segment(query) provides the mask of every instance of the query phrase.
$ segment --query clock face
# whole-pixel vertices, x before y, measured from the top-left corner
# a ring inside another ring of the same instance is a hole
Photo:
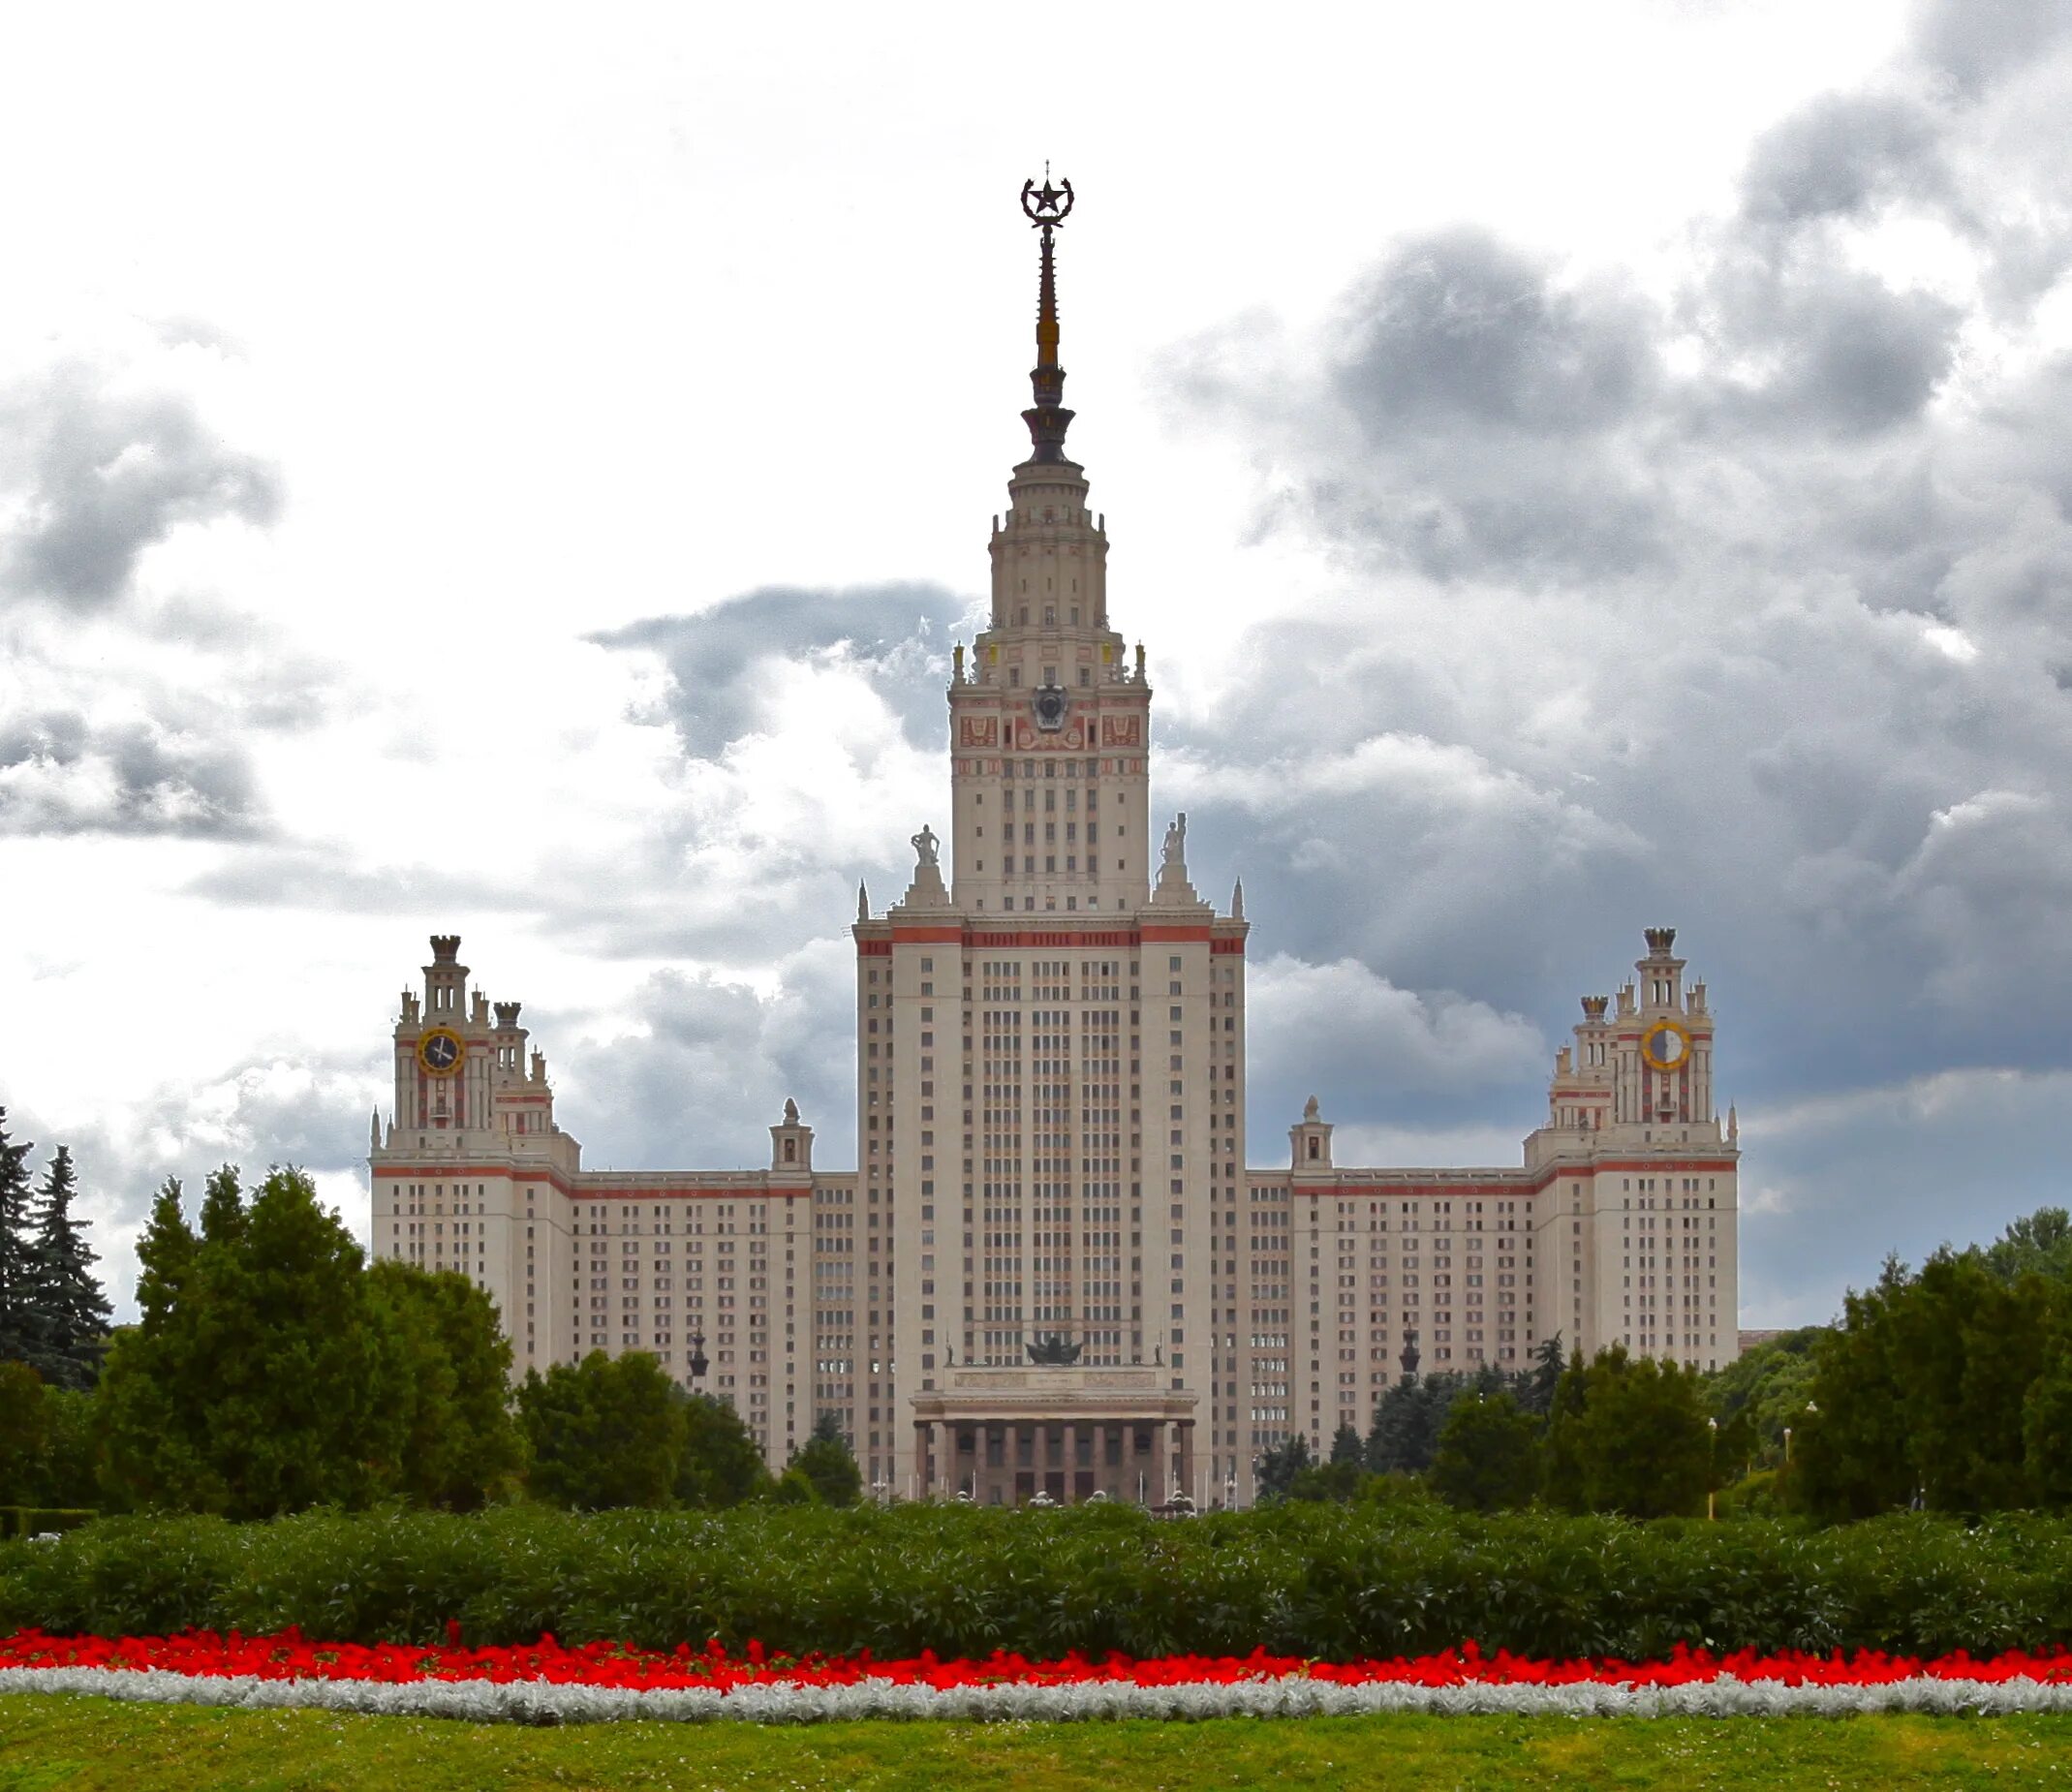
[[[1046,687],[1037,691],[1033,700],[1034,713],[1038,727],[1046,731],[1053,731],[1061,728],[1067,716],[1067,700],[1065,691],[1052,687]]]
[[[417,1055],[421,1067],[429,1074],[436,1076],[451,1075],[458,1071],[464,1059],[466,1050],[464,1041],[449,1029],[438,1028],[425,1032],[418,1040]]]
[[[1683,1028],[1674,1022],[1662,1021],[1655,1024],[1643,1037],[1642,1048],[1644,1058],[1651,1066],[1665,1071],[1681,1068],[1688,1059],[1691,1048],[1690,1036]]]

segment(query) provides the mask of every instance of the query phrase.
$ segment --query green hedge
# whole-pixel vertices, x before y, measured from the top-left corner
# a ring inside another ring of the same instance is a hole
[[[1543,1655],[1657,1656],[1676,1645],[1939,1653],[2039,1646],[2072,1637],[2072,1524],[2019,1516],[1977,1527],[1908,1514],[1820,1531],[1787,1521],[1630,1523],[1530,1514],[1480,1521],[1413,1511],[1308,1506],[1161,1522],[1123,1506],[1040,1513],[914,1506],[576,1515],[518,1506],[469,1517],[410,1512],[321,1513],[244,1527],[207,1518],[107,1519],[55,1543],[0,1543],[0,1632],[34,1623],[53,1632],[163,1633],[189,1626],[266,1632],[292,1624],[324,1639],[435,1641],[449,1618],[477,1644],[615,1638],[660,1648],[715,1637],[789,1652],[978,1654],[991,1651],[1249,1653],[1253,1648],[1331,1659],[1425,1652],[1468,1639]]]
[[[95,1509],[54,1508],[15,1505],[0,1505],[0,1538],[32,1537],[46,1533],[61,1533],[76,1529],[101,1516]]]

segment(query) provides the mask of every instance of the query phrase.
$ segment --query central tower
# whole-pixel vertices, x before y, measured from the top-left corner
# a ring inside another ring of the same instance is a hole
[[[1184,815],[1164,827],[1154,870],[1149,792],[1150,684],[1109,618],[1104,521],[1090,510],[1084,470],[1067,456],[1056,244],[1075,196],[1047,179],[1024,187],[1021,207],[1040,238],[1030,454],[1011,472],[1008,510],[992,525],[990,615],[969,657],[957,647],[947,695],[951,764],[950,876],[945,880],[933,828],[920,829],[912,882],[881,917],[863,900],[857,921],[859,1220],[888,1242],[871,1254],[858,1354],[872,1364],[884,1447],[898,1452],[894,1486],[1009,1501],[1033,1496],[1219,1497],[1249,1476],[1250,1434],[1237,1415],[1250,1379],[1250,1271],[1237,1240],[1244,1185],[1244,920],[1201,901],[1188,878]]]

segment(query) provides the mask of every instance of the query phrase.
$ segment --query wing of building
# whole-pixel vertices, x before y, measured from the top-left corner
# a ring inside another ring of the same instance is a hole
[[[1320,1453],[1342,1423],[1365,1430],[1381,1390],[1408,1372],[1519,1366],[1550,1337],[1715,1367],[1737,1354],[1737,1128],[1714,1110],[1714,1016],[1666,928],[1649,928],[1633,980],[1589,998],[1516,1168],[1346,1168],[1313,1099],[1279,1169],[1246,1168],[1246,961],[1242,887],[1222,912],[1189,881],[1185,815],[1156,824],[1150,799],[1152,695],[1144,660],[1110,624],[1104,528],[1081,468],[1066,457],[1053,237],[1072,200],[1047,183],[1023,201],[1042,238],[1031,447],[993,528],[991,617],[948,685],[949,877],[932,827],[915,834],[912,881],[882,914],[860,895],[856,924],[856,1169],[816,1168],[812,1130],[787,1099],[765,1168],[593,1173],[556,1122],[546,1069],[511,1004],[471,990],[457,937],[440,936],[394,1030],[395,1108],[372,1148],[374,1251],[470,1276],[493,1295],[512,1340],[517,1373],[600,1350],[651,1350],[679,1380],[731,1401],[780,1468],[824,1412],[836,1412],[879,1496],[966,1493],[982,1502],[1091,1497],[1250,1500],[1255,1457],[1298,1432]]]

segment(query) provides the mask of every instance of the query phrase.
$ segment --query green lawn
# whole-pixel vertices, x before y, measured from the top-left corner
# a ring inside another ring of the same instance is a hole
[[[687,1792],[733,1792],[737,1788],[956,1788],[958,1792],[1046,1792],[1072,1786],[1126,1792],[1232,1787],[1363,1788],[1716,1787],[1747,1792],[1762,1788],[2072,1786],[2072,1717],[1590,1720],[1409,1716],[1195,1723],[727,1725],[619,1724],[551,1730],[305,1713],[248,1714],[46,1696],[0,1697],[0,1792],[315,1791],[323,1787],[412,1790],[683,1788]]]

